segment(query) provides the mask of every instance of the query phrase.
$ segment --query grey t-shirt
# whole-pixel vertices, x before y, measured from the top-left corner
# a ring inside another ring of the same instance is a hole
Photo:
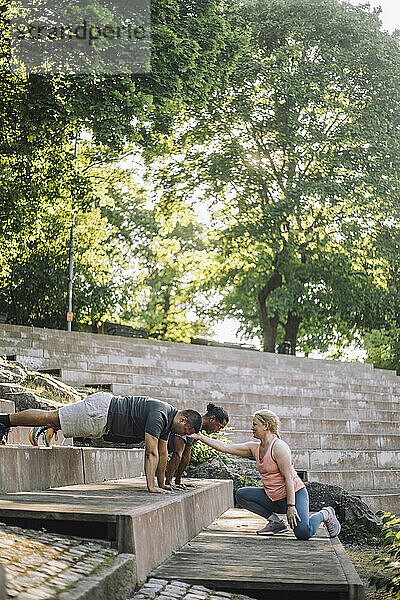
[[[132,443],[139,443],[145,439],[145,433],[149,433],[153,436],[163,440],[168,440],[169,433],[172,425],[173,420],[178,411],[170,404],[152,398],[139,396],[130,396],[128,397],[113,397],[111,400],[108,413],[107,426],[108,432],[103,438],[108,441]]]

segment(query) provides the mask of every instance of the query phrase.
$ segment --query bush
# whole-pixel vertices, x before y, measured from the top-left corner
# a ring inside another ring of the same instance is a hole
[[[400,599],[400,519],[389,513],[384,513],[381,517],[384,524],[382,530],[383,542],[387,556],[383,557],[374,557],[377,564],[381,565],[386,573],[372,576],[369,581],[371,585],[378,589],[384,589],[394,595],[394,597]]]
[[[349,523],[345,521],[341,521],[341,526],[340,539],[342,543],[349,544],[355,544],[359,546],[377,547],[382,546],[382,537],[378,535],[375,535],[367,531],[366,530],[364,525]]]
[[[192,447],[190,467],[194,467],[215,457],[219,457],[226,463],[227,459],[226,455],[218,451],[203,443],[204,442],[197,441]],[[211,438],[217,439],[226,443],[231,443],[231,441],[223,435],[217,434],[203,434]],[[223,432],[234,429],[226,427]]]

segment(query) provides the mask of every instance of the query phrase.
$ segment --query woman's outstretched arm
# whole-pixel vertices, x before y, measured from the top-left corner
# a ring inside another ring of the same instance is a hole
[[[251,441],[240,444],[230,444],[211,438],[200,433],[195,433],[189,437],[191,437],[204,443],[208,445],[216,450],[221,452],[243,457],[250,457],[254,455],[255,449],[258,444]]]

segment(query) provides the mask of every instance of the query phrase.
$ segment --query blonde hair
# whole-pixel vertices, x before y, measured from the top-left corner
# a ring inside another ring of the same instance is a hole
[[[280,423],[279,417],[273,412],[267,409],[260,409],[254,413],[253,418],[257,418],[260,422],[264,424],[268,424],[270,432],[273,434],[279,435]]]

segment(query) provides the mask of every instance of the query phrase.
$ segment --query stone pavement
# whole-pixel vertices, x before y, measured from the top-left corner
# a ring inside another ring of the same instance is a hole
[[[50,600],[62,592],[71,589],[85,578],[100,569],[113,563],[118,555],[118,551],[111,548],[109,542],[79,538],[10,526],[0,523],[0,563],[4,566],[6,573],[6,598],[14,600]]]
[[[186,583],[178,581],[169,581],[162,579],[150,578],[134,595],[130,600],[254,600],[247,596],[234,593],[213,590],[202,586],[196,585],[192,586]]]

